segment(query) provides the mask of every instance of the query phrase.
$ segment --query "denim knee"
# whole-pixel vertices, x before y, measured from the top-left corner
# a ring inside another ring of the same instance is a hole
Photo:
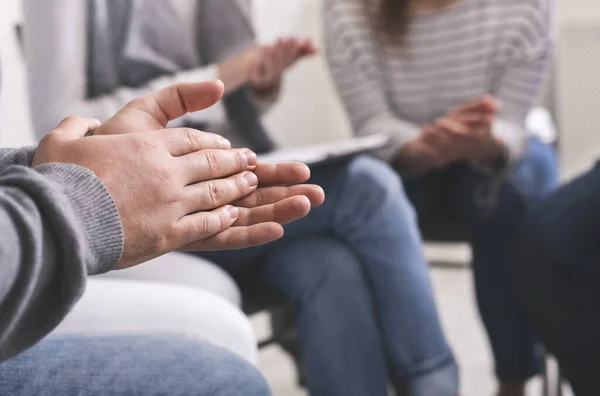
[[[417,218],[414,209],[406,193],[400,176],[389,164],[369,156],[358,156],[349,163],[344,172],[345,184],[345,202],[353,199],[354,203],[345,205],[357,211],[362,208],[369,213],[388,210],[393,206],[395,214],[399,211],[411,221]],[[367,213],[362,211],[356,213]]]
[[[298,239],[292,243],[288,244],[269,258],[269,277],[277,277],[286,287],[286,293],[293,303],[305,305],[317,300],[337,301],[341,303],[347,300],[352,291],[362,291],[366,289],[365,281],[363,276],[360,262],[350,246],[334,237],[322,236],[315,236]]]
[[[537,198],[550,192],[557,186],[558,180],[558,168],[556,152],[553,146],[542,142],[533,137],[529,142],[526,154],[516,166],[510,176],[510,180],[525,199]]]
[[[200,394],[204,396],[270,396],[271,392],[266,382],[257,369],[244,360],[228,351],[206,343],[178,338],[141,336],[109,336],[105,337],[68,336],[50,337],[16,357],[0,364],[0,394],[23,395],[85,394],[90,396],[110,394],[119,395],[181,395]]]
[[[373,157],[363,155],[357,157],[350,162],[346,170],[348,181],[354,185],[362,185],[379,193],[383,192],[396,194],[403,193],[403,187],[399,175],[386,163]]]

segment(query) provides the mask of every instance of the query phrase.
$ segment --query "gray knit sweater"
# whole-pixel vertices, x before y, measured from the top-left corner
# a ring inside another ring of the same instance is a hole
[[[67,164],[44,164],[34,169],[30,167],[34,153],[34,148],[18,149],[0,149],[0,361],[7,359],[36,343],[56,327],[80,297],[84,289],[86,276],[109,271],[118,263],[122,252],[123,234],[119,216],[115,204],[99,179],[89,169]]]

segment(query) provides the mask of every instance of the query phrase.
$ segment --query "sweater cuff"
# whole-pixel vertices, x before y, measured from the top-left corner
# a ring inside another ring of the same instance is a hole
[[[19,165],[29,167],[31,167],[37,146],[30,146],[16,149],[0,149],[0,158],[4,164],[15,165]]]
[[[493,135],[497,138],[505,145],[507,152],[507,165],[512,165],[520,160],[525,151],[526,145],[525,129],[513,123],[503,119],[497,118],[494,123],[493,128]]]
[[[88,275],[95,275],[113,270],[119,262],[123,251],[124,237],[123,231],[117,208],[109,193],[100,180],[91,170],[76,165],[56,163],[49,163],[38,166],[35,170],[58,185],[70,202],[76,218],[79,222],[83,231],[89,252],[85,257]]]

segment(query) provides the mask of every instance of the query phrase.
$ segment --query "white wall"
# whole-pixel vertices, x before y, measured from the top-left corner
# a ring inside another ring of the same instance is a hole
[[[0,59],[2,63],[2,86],[0,104],[0,146],[7,146],[11,147],[27,145],[33,143],[33,138],[29,118],[24,76],[24,69],[14,36],[14,25],[20,11],[19,0],[0,0]]]
[[[286,78],[282,99],[265,120],[267,125],[279,142],[285,145],[303,144],[340,138],[349,135],[349,128],[345,117],[327,74],[325,62],[320,56],[296,67]],[[0,0],[0,53],[3,63],[1,126],[3,132],[0,136],[0,146],[18,146],[32,143],[33,139],[28,118],[26,93],[24,75],[24,67],[14,40],[14,24],[19,14],[19,0]],[[319,0],[254,0],[255,19],[259,40],[270,41],[279,35],[294,34],[313,37],[318,40],[320,36]]]
[[[328,73],[322,54],[315,59],[304,62],[293,69],[286,79],[282,100],[272,113],[267,116],[267,125],[283,145],[304,144],[343,138],[350,135],[350,128]],[[321,0],[255,0],[255,24],[260,40],[270,41],[281,35],[291,34],[312,37],[321,45],[322,41],[321,4]]]

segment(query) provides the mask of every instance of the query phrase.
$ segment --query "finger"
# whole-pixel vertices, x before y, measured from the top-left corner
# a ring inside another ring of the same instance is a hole
[[[177,248],[199,240],[204,240],[220,233],[232,226],[239,217],[240,213],[239,209],[233,206],[225,206],[208,212],[195,213],[181,218],[175,225],[173,232],[178,243]]]
[[[288,39],[284,39],[281,43],[275,50],[273,58],[274,62],[274,69],[277,74],[281,74],[284,69],[285,69],[285,65],[287,61],[286,57],[286,53],[290,44]]]
[[[451,145],[439,130],[429,125],[428,127],[423,129],[423,136],[422,140],[423,144],[421,148],[424,156],[436,167],[444,167],[448,162],[450,154],[452,149]]]
[[[285,61],[284,68],[288,68],[292,66],[301,56],[301,52],[300,43],[296,40],[294,38],[286,49],[284,53],[284,57]]]
[[[444,133],[438,128],[431,128],[423,131],[423,141],[427,144],[429,148],[442,152],[450,146],[451,144],[446,133]]]
[[[283,227],[277,223],[263,223],[246,227],[231,227],[222,232],[207,239],[191,243],[183,247],[181,251],[207,251],[234,250],[263,245],[274,241],[283,237],[284,233]]]
[[[467,102],[458,107],[451,112],[451,114],[455,114],[469,112],[477,112],[479,111],[488,113],[491,112],[496,113],[499,109],[500,103],[488,95],[484,95],[483,97],[477,98]]]
[[[218,135],[189,128],[176,128],[164,130],[154,131],[144,135],[162,142],[172,156],[177,157],[207,149],[219,149],[226,150],[231,148],[231,143],[226,139]]]
[[[486,122],[490,117],[490,115],[484,112],[467,112],[465,113],[458,113],[450,117],[454,119],[459,122],[467,124],[481,124]]]
[[[299,50],[301,55],[304,56],[314,55],[318,50],[315,44],[311,38],[306,38],[304,39],[298,40]]]
[[[248,149],[218,150],[208,149],[198,151],[178,158],[180,167],[185,170],[185,174],[184,181],[187,185],[209,180],[217,179],[241,173],[255,168],[257,164],[256,154]]]
[[[249,209],[247,208],[239,208],[240,212],[238,219],[233,226],[248,226],[262,223],[275,222],[282,225],[288,224],[303,218],[307,216],[311,209],[311,204],[307,197],[301,196],[294,196],[272,204],[257,207]]]
[[[255,191],[258,185],[258,181],[255,175],[251,172],[245,172],[240,174],[223,179],[211,180],[186,186],[183,190],[182,205],[183,203],[184,214],[187,214],[202,211],[211,210],[241,199]]]
[[[58,125],[51,133],[54,136],[62,140],[73,140],[84,137],[89,132],[93,131],[102,125],[99,120],[91,118],[80,117],[72,116],[73,117],[68,117],[62,120]]]
[[[280,163],[276,164],[272,163],[261,163],[260,160],[254,171],[258,178],[260,186],[264,187],[297,184],[307,181],[310,177],[310,169],[305,164],[299,163]]]
[[[135,99],[128,104],[125,108],[134,108],[150,115],[160,122],[163,127],[166,127],[168,122],[176,119],[188,113],[204,110],[214,105],[222,98],[224,91],[224,85],[220,80],[194,83],[179,83],[142,97]]]
[[[457,133],[468,135],[470,131],[469,127],[463,123],[458,121],[453,118],[449,117],[445,117],[440,119],[436,123],[436,127],[440,129],[445,129]]]
[[[316,185],[302,184],[286,187],[274,187],[260,188],[258,189],[250,195],[238,201],[231,203],[236,206],[246,208],[252,208],[275,203],[294,196],[303,196],[308,198],[312,206],[314,207],[322,205],[325,199],[325,194],[322,188]]]

